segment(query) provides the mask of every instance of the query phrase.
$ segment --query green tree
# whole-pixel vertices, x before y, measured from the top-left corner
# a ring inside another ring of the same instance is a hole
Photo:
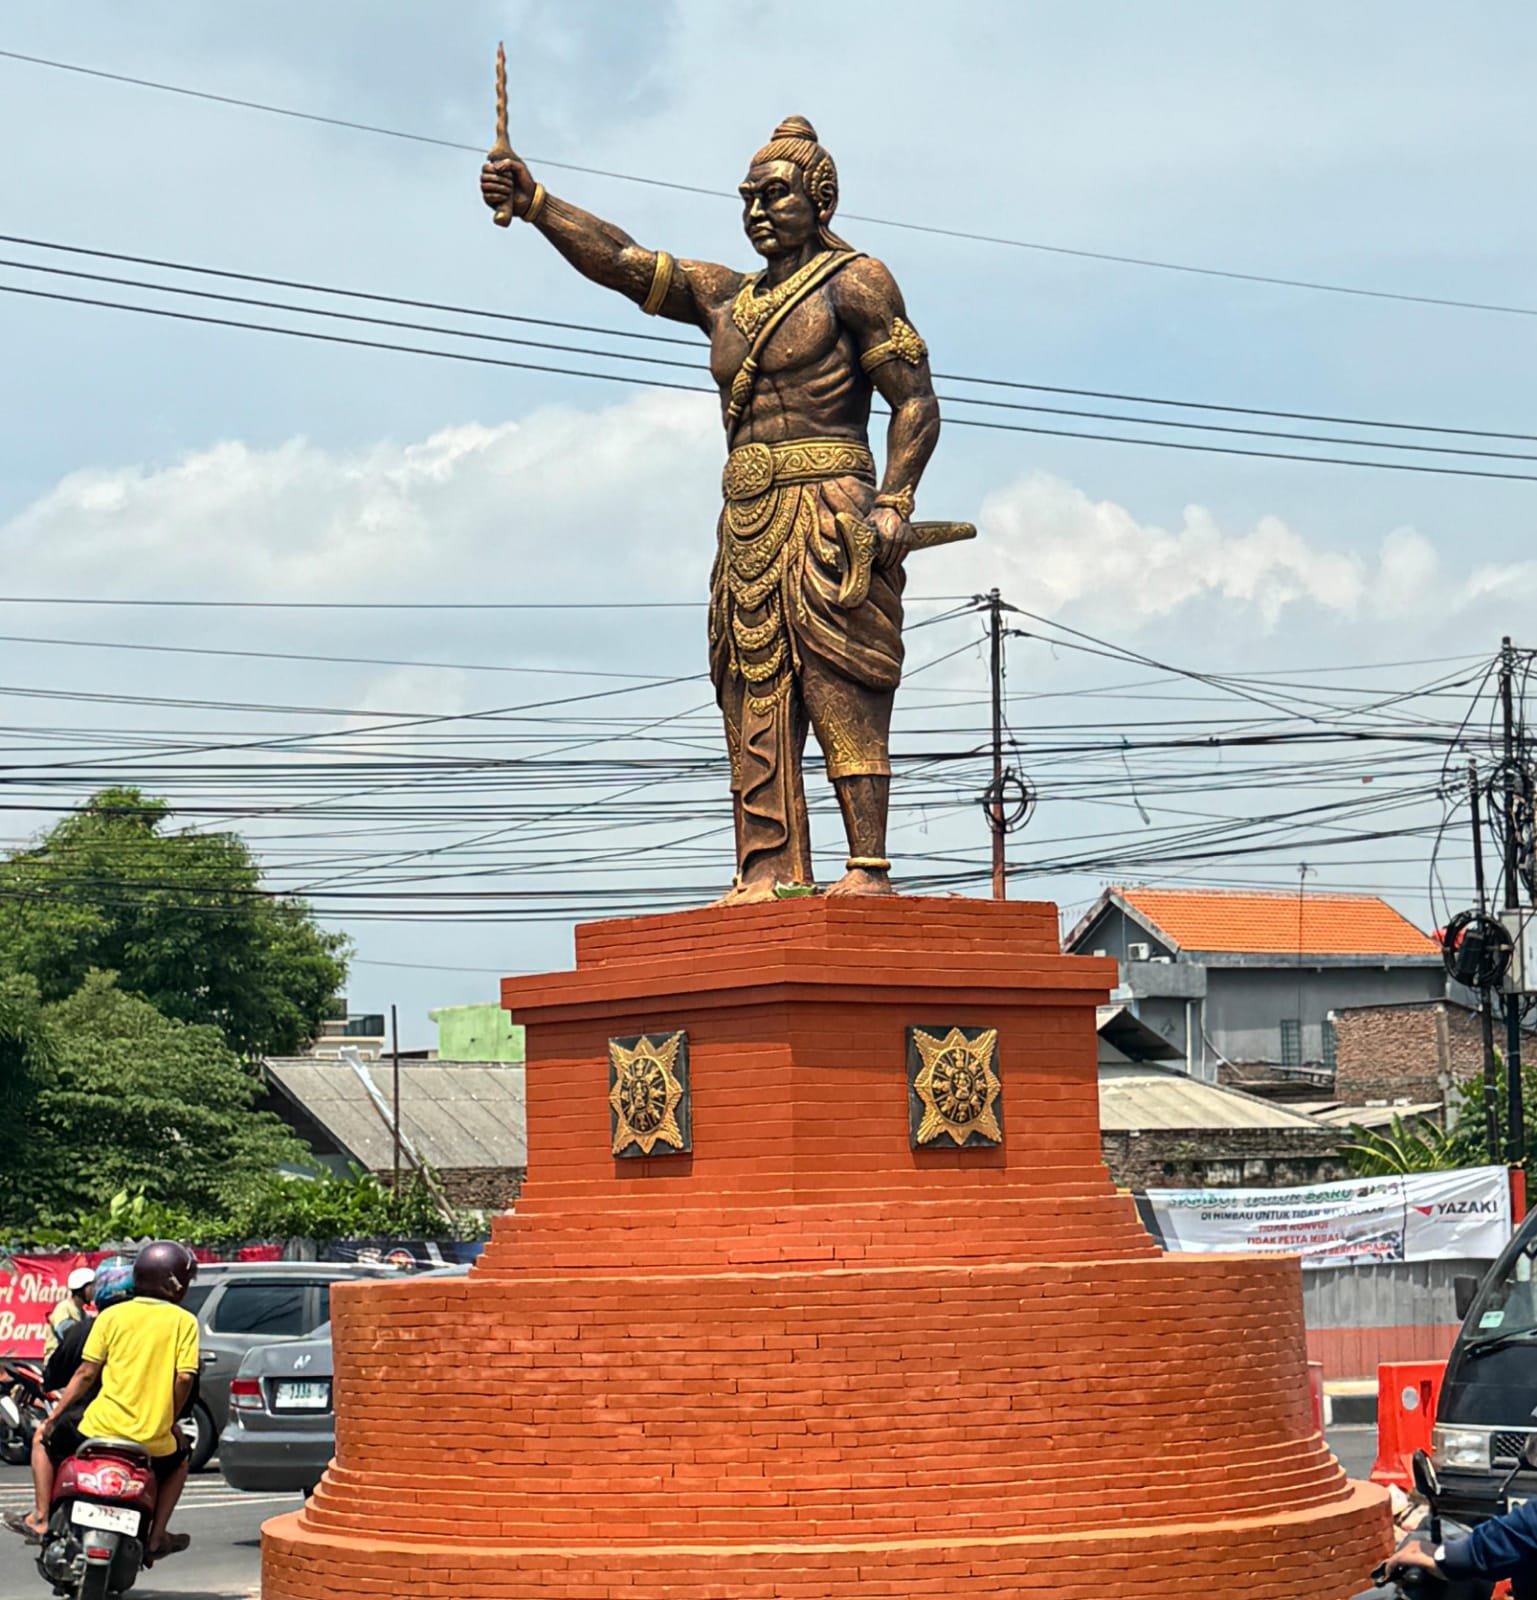
[[[259,867],[247,845],[234,834],[171,830],[168,804],[127,788],[105,790],[55,826],[39,844],[0,862],[0,970],[34,976],[44,1001],[57,1002],[77,992],[91,970],[115,971],[122,989],[140,995],[167,1018],[217,1027],[232,1048],[244,1055],[291,1053],[313,1036],[345,981],[349,940],[317,926],[304,902],[275,896],[262,887]]]
[[[29,977],[12,977],[0,980],[0,1173],[15,1173],[26,1160],[36,1097],[54,1063],[50,1036],[43,1024],[38,986]]]
[[[1459,1129],[1449,1133],[1433,1122],[1422,1119],[1409,1126],[1395,1114],[1388,1130],[1368,1130],[1358,1126],[1352,1126],[1353,1141],[1342,1148],[1357,1176],[1368,1177],[1451,1170],[1467,1165],[1483,1164],[1477,1159],[1470,1160],[1466,1140],[1459,1138]]]
[[[361,1239],[389,1237],[416,1238],[469,1237],[473,1229],[468,1217],[454,1212],[446,1216],[435,1200],[429,1182],[417,1173],[404,1176],[398,1192],[373,1174],[354,1168],[349,1179],[322,1172],[311,1178],[277,1175],[242,1212],[240,1232],[243,1237],[268,1239],[305,1238],[323,1242],[341,1238]]]
[[[215,1028],[164,1018],[149,1002],[118,990],[111,974],[92,973],[76,994],[43,1010],[42,1021],[51,1040],[51,1059],[33,1098],[25,1159],[0,1192],[0,1205],[12,1230],[60,1227],[104,1209],[119,1192],[215,1229],[268,1188],[279,1165],[305,1162],[310,1154],[277,1117],[254,1109],[260,1087]]]

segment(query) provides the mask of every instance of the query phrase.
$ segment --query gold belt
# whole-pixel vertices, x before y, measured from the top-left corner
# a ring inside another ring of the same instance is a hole
[[[807,482],[847,475],[874,476],[874,458],[866,446],[841,439],[806,439],[772,444],[754,442],[731,450],[724,468],[722,486],[725,499],[733,501],[751,500],[776,485]]]

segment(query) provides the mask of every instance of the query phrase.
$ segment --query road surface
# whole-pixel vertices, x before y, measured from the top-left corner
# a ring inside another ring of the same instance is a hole
[[[192,1548],[144,1573],[132,1591],[132,1600],[154,1600],[175,1595],[180,1600],[258,1600],[260,1575],[259,1530],[264,1519],[301,1505],[300,1496],[246,1494],[230,1489],[215,1468],[191,1478],[173,1525],[192,1536]],[[7,1600],[50,1600],[51,1591],[35,1568],[35,1549],[0,1526],[0,1595]],[[32,1502],[30,1475],[22,1468],[0,1467],[0,1511],[25,1510]]]

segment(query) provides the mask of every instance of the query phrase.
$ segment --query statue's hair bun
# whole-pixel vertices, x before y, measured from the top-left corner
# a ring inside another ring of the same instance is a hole
[[[795,115],[786,118],[776,127],[772,136],[773,140],[788,139],[806,140],[813,143],[819,143],[817,132],[809,120],[802,116]]]

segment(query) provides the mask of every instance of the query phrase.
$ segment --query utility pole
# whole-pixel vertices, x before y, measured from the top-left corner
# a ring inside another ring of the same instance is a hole
[[[1003,772],[1003,706],[1002,603],[1000,591],[995,586],[986,597],[989,615],[993,777],[989,813],[992,836],[992,899],[1003,900],[1007,898]]]
[[[1296,1024],[1297,1028],[1298,1068],[1303,1068],[1307,1055],[1304,1042],[1303,973],[1304,945],[1305,879],[1310,874],[1316,875],[1316,871],[1304,862],[1299,864],[1298,919]]]
[[[1514,651],[1509,635],[1502,639],[1500,685],[1503,718],[1504,792],[1504,906],[1516,952],[1514,967],[1524,988],[1526,981],[1519,897],[1516,776],[1517,748],[1513,701]],[[1513,1168],[1518,1167],[1524,1158],[1525,1138],[1521,1051],[1522,992],[1508,992],[1505,997],[1507,1101],[1507,1163]]]
[[[400,1109],[400,1063],[397,1007],[393,1002],[390,1007],[392,1044],[392,1124],[393,1146],[393,1193],[400,1193],[402,1156]]]
[[[1481,986],[1479,992],[1483,1053],[1483,1069],[1486,1145],[1490,1162],[1497,1161],[1500,1149],[1498,1091],[1498,1071],[1493,1032],[1493,992],[1491,987]],[[1468,771],[1475,885],[1479,914],[1487,914],[1488,908],[1483,857],[1479,781],[1476,763],[1470,759]]]

